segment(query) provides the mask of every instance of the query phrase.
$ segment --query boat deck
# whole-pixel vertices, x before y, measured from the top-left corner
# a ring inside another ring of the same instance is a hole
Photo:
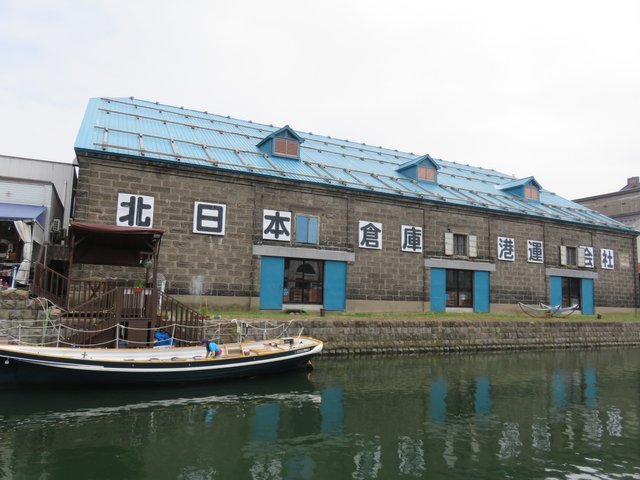
[[[309,347],[313,347],[320,343],[316,340],[305,337],[298,337],[293,339],[275,339],[237,343],[220,344],[223,353],[219,356],[207,358],[207,351],[205,345],[200,345],[188,347],[178,347],[164,346],[152,348],[122,348],[118,349],[92,348],[47,347],[22,345],[2,345],[2,352],[17,352],[34,355],[59,358],[91,361],[152,362],[216,361],[223,359],[266,355]]]

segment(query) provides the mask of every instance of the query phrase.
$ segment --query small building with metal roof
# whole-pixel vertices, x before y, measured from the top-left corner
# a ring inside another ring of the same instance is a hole
[[[160,268],[170,293],[184,295],[187,301],[212,304],[234,304],[266,309],[387,310],[424,311],[469,310],[483,312],[509,309],[518,303],[580,304],[583,314],[603,309],[628,309],[636,307],[638,286],[633,274],[635,230],[608,217],[546,190],[533,176],[520,180],[496,171],[405,152],[264,124],[131,98],[91,98],[75,144],[80,171],[75,219],[136,227],[158,227],[166,230]]]
[[[28,284],[33,260],[37,260],[40,249],[46,244],[62,238],[67,227],[72,206],[72,195],[75,184],[75,168],[73,164],[10,156],[0,155],[2,170],[0,174],[0,281],[11,284]]]

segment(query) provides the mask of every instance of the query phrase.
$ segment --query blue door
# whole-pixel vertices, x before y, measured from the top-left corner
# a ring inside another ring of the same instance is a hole
[[[583,278],[581,281],[581,308],[582,314],[589,315],[594,315],[594,288],[593,279],[587,279]]]
[[[265,309],[278,310],[282,309],[283,302],[284,274],[284,257],[274,257],[262,256],[261,261],[260,286],[260,309]]]
[[[444,312],[446,309],[446,270],[439,268],[430,268],[430,307],[432,312]]]
[[[346,262],[338,261],[325,261],[324,296],[324,309],[342,311],[346,309],[346,274],[347,266]]]
[[[562,277],[554,276],[550,276],[550,306],[557,306],[562,304]]]
[[[489,312],[489,302],[490,280],[490,274],[486,271],[474,271],[474,275],[473,286],[474,290],[473,294],[474,312],[484,313]]]

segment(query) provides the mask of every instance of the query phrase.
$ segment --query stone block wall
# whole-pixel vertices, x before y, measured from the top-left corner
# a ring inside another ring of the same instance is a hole
[[[423,209],[417,206],[399,205],[388,202],[353,200],[349,214],[352,227],[350,235],[350,243],[355,253],[355,262],[349,266],[347,277],[347,298],[357,300],[410,301],[425,301],[426,293],[423,286],[424,269],[423,254],[401,251],[401,225],[424,226]],[[358,221],[368,221],[382,223],[382,249],[367,249],[358,247]]]
[[[453,206],[434,206],[425,209],[425,253],[426,257],[445,258],[445,241],[444,236],[445,232],[467,235],[476,235],[478,240],[478,256],[473,260],[492,260],[491,247],[487,240],[491,234],[490,227],[491,215],[476,213]]]
[[[534,240],[541,241],[545,240],[545,227],[542,222],[531,219],[511,218],[507,219],[495,218],[490,221],[491,237],[483,240],[489,243],[490,258],[495,262],[496,270],[491,276],[490,302],[496,304],[512,304],[520,301],[524,303],[535,304],[548,298],[549,294],[548,279],[545,274],[545,267],[552,265],[556,266],[560,264],[552,262],[549,251],[553,249],[551,242],[545,241],[545,264],[531,263],[527,261],[527,240]],[[513,238],[515,242],[515,261],[498,260],[498,252],[497,237],[506,237]]]
[[[623,346],[640,346],[640,323],[560,321],[457,321],[412,320],[322,320],[295,321],[290,328],[291,332],[303,331],[302,335],[317,338],[325,342],[324,355],[346,354],[442,352],[531,349],[592,348]]]
[[[613,235],[602,232],[598,232],[593,234],[596,250],[598,279],[596,283],[595,296],[595,305],[610,307],[617,307],[627,304],[629,298],[634,296],[638,290],[639,275],[634,275],[635,266],[638,261],[635,257],[635,239],[627,237]],[[600,268],[600,248],[614,249],[615,269],[611,270]]]
[[[0,292],[0,343],[13,343],[18,341],[34,344],[45,342],[54,342],[58,335],[51,326],[60,322],[60,311],[44,311],[49,305],[45,303],[40,303],[36,298],[30,298],[26,290],[5,289]],[[48,315],[50,321],[44,325]]]
[[[347,271],[347,301],[366,309],[366,302],[389,302],[389,311],[399,302],[420,309],[429,303],[430,269],[424,267],[424,258],[457,259],[444,254],[444,233],[451,232],[477,236],[478,256],[469,260],[493,263],[497,270],[490,275],[490,303],[497,306],[544,301],[549,298],[549,278],[545,270],[550,267],[586,271],[577,267],[560,267],[559,245],[593,246],[596,254],[595,302],[596,306],[633,308],[637,303],[638,282],[633,273],[634,245],[633,235],[577,225],[573,226],[552,221],[448,205],[420,203],[414,200],[327,188],[322,186],[271,179],[261,179],[225,172],[209,172],[188,166],[180,167],[132,161],[116,157],[87,158],[79,155],[80,170],[75,219],[110,224],[115,223],[117,195],[123,192],[155,196],[154,226],[164,229],[159,270],[167,279],[167,292],[180,295],[201,295],[236,298],[253,305],[260,294],[260,258],[252,254],[253,245],[269,245],[326,249],[354,252],[356,261],[349,263]],[[264,208],[292,211],[294,223],[296,214],[316,215],[320,220],[318,246],[262,240],[262,212]],[[197,200],[227,205],[226,235],[218,236],[192,233],[193,204]],[[358,220],[368,220],[383,223],[383,250],[363,249],[358,246]],[[401,225],[423,226],[424,255],[401,251]],[[516,262],[497,261],[497,236],[513,237],[516,243]],[[545,247],[545,264],[526,262],[527,240],[543,240]],[[111,268],[81,267],[81,274],[96,276],[133,276],[131,272]],[[600,248],[612,248],[616,253],[616,270],[602,270],[599,264]]]
[[[256,199],[256,190],[254,186],[235,177],[220,179],[203,178],[200,172],[187,169],[170,174],[159,169],[136,164],[123,168],[119,163],[88,161],[79,157],[80,171],[76,210],[76,219],[114,225],[118,193],[133,193],[155,197],[154,226],[165,230],[160,251],[159,270],[167,279],[168,293],[196,295],[200,294],[244,297],[257,295],[252,280],[256,260],[252,255],[252,236],[255,229],[253,210]],[[195,201],[227,204],[226,235],[220,236],[193,233],[193,206]],[[89,269],[94,276],[131,276],[135,274],[123,269],[91,266],[79,268],[80,274]]]

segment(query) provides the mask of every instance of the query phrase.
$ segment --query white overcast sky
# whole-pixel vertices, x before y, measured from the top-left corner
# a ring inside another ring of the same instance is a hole
[[[406,151],[497,170],[520,177],[534,175],[543,187],[570,199],[620,190],[628,177],[640,175],[640,1],[492,1],[253,1],[161,1],[157,0],[59,1],[0,0],[0,154],[72,162],[74,141],[89,97],[128,96],[266,123]]]

